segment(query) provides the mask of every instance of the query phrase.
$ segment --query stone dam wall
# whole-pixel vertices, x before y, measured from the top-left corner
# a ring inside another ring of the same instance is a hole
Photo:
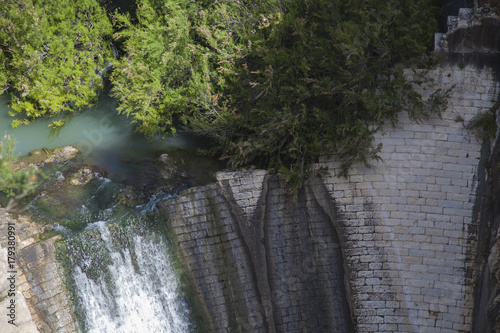
[[[218,183],[207,187],[188,189],[180,197],[162,204],[173,234],[201,301],[203,321],[210,332],[468,332],[472,331],[474,262],[477,245],[477,221],[472,217],[477,191],[477,174],[480,163],[481,142],[463,126],[477,113],[491,109],[499,92],[499,85],[491,71],[448,66],[428,73],[436,80],[436,87],[446,89],[454,85],[449,105],[441,117],[433,117],[417,125],[402,113],[398,126],[385,128],[375,139],[384,145],[381,152],[382,161],[372,161],[372,168],[354,167],[346,177],[340,177],[340,165],[334,158],[321,160],[317,167],[328,166],[330,174],[319,179],[315,178],[300,192],[296,201],[285,196],[280,181],[260,170],[218,173]],[[421,90],[424,97],[431,90]]]
[[[188,190],[181,197],[163,204],[175,243],[179,246],[181,257],[186,266],[201,303],[200,309],[203,332],[353,332],[353,327],[344,282],[345,278],[340,240],[335,227],[335,209],[331,205],[325,188],[319,179],[299,193],[295,201],[287,200],[283,190],[284,184],[276,177],[268,177],[263,170],[238,173],[220,173],[216,185]]]
[[[321,164],[329,167],[331,175],[325,178],[326,187],[343,217],[346,242],[345,254],[350,268],[354,314],[359,332],[470,332],[472,327],[474,255],[476,250],[477,222],[473,218],[473,208],[476,200],[477,174],[480,161],[481,142],[463,126],[462,119],[467,123],[477,113],[488,110],[498,94],[498,83],[490,72],[467,67],[465,69],[447,68],[429,73],[442,88],[455,84],[448,109],[440,118],[433,118],[421,124],[413,123],[403,115],[399,125],[393,129],[388,128],[385,135],[378,136],[377,141],[383,144],[380,162],[374,162],[374,168],[354,168],[347,178],[335,177],[339,170],[338,162],[325,160]]]

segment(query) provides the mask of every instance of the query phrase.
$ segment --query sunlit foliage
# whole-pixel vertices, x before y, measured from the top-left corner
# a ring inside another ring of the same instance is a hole
[[[72,112],[90,105],[97,100],[98,94],[103,85],[102,75],[113,56],[110,43],[113,28],[104,10],[98,1],[90,0],[71,1],[67,0],[25,0],[21,1],[11,0],[0,0],[0,84],[0,90],[12,92],[12,115],[19,115],[13,122],[14,127],[40,117]],[[51,123],[56,128],[64,124],[64,119]]]

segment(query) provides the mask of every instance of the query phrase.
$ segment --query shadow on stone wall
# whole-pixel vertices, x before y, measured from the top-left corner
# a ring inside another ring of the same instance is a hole
[[[197,295],[202,315],[201,321],[205,331],[214,332],[352,332],[353,328],[345,281],[345,271],[342,254],[342,241],[336,230],[336,212],[320,179],[311,180],[307,187],[299,192],[296,200],[290,200],[284,193],[284,184],[276,177],[255,177],[250,173],[231,173],[229,177],[218,177],[219,181],[213,185],[186,190],[179,198],[165,202],[163,207],[175,239]],[[248,210],[253,201],[255,208]]]
[[[473,226],[476,230],[470,234],[478,235],[476,263],[476,273],[474,289],[474,316],[472,333],[487,333],[500,332],[500,207],[500,135],[492,147],[488,139],[483,145],[481,163],[479,173],[478,198],[474,211],[474,218],[475,222]]]

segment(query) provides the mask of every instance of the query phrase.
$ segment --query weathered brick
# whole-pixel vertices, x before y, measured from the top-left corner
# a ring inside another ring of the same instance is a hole
[[[351,174],[370,176],[357,183],[359,191],[344,192],[334,196],[349,195],[359,196],[353,203],[363,203],[364,198],[373,198],[372,202],[378,204],[368,208],[374,214],[367,214],[366,207],[354,216],[361,219],[370,219],[375,223],[374,234],[379,234],[383,238],[363,237],[363,241],[376,240],[372,242],[388,253],[382,266],[376,264],[376,256],[367,268],[374,270],[372,275],[365,271],[364,276],[371,283],[376,283],[377,269],[385,273],[391,273],[393,286],[402,286],[402,280],[410,286],[420,286],[416,289],[411,289],[411,302],[403,302],[411,311],[406,314],[406,318],[416,318],[410,323],[388,323],[385,309],[390,308],[387,303],[380,313],[384,315],[384,323],[377,326],[380,331],[426,332],[434,329],[433,323],[439,320],[441,331],[452,330],[452,320],[443,320],[438,316],[449,306],[456,306],[459,300],[442,297],[440,288],[434,288],[422,281],[449,283],[461,288],[454,289],[449,285],[454,295],[463,295],[464,271],[462,265],[466,257],[463,223],[471,223],[471,213],[474,196],[475,185],[472,181],[477,169],[480,144],[462,128],[462,124],[454,122],[457,113],[469,120],[477,111],[477,107],[488,107],[480,103],[485,100],[482,88],[477,85],[464,86],[465,78],[477,80],[478,74],[471,67],[467,73],[451,70],[449,78],[441,73],[435,77],[458,83],[457,95],[452,112],[444,112],[442,119],[433,118],[424,124],[414,124],[405,116],[397,129],[387,129],[388,135],[376,138],[376,142],[382,142],[387,145],[383,150],[384,161],[376,163],[370,171],[360,168]],[[378,295],[367,293],[362,295],[365,300],[376,300]],[[385,291],[382,281],[372,293]],[[366,254],[373,250],[368,248],[358,250]],[[431,317],[428,310],[440,312]],[[327,182],[341,183],[332,177]],[[490,96],[495,97],[496,92],[490,90]],[[346,201],[342,205],[348,205],[354,201]],[[473,103],[464,97],[476,99]],[[491,77],[485,81],[490,84]],[[365,256],[363,260],[368,260],[369,256]],[[372,234],[363,232],[367,236]]]

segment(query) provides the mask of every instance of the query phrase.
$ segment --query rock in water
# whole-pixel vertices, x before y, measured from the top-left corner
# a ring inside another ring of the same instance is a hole
[[[95,178],[95,176],[93,172],[89,168],[85,167],[77,171],[72,177],[70,181],[70,184],[77,186],[82,186],[88,184],[91,180]]]

